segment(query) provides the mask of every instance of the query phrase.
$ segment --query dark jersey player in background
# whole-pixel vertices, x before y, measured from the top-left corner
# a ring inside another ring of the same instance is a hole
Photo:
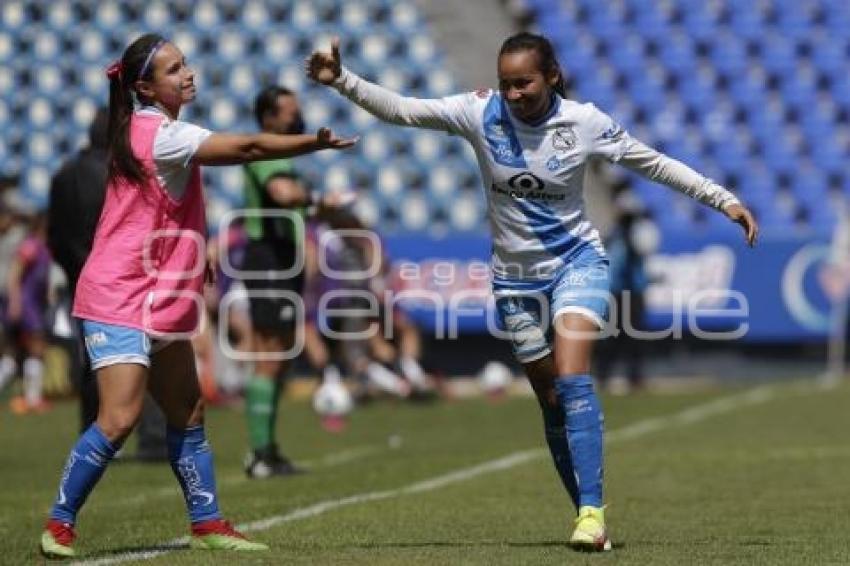
[[[318,198],[304,187],[290,159],[249,162],[244,166],[245,186],[245,231],[248,238],[242,269],[245,286],[249,293],[252,334],[251,348],[256,360],[246,386],[246,415],[251,452],[246,459],[245,471],[249,478],[264,478],[276,475],[288,475],[297,471],[288,458],[281,453],[275,439],[278,400],[281,388],[281,380],[289,365],[289,360],[281,360],[281,353],[289,351],[293,346],[297,323],[303,319],[303,303],[300,299],[304,281],[303,267],[296,266],[297,256],[303,258],[304,240],[304,217],[308,206],[317,206],[318,211],[343,205],[350,200],[351,194],[336,194]],[[262,90],[255,99],[254,111],[257,122],[263,132],[282,134],[303,134],[304,124],[295,94],[286,87],[272,86]],[[299,267],[296,274],[286,274],[295,267]]]

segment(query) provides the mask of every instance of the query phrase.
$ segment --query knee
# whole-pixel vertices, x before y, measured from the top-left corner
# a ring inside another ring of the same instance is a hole
[[[138,421],[140,414],[140,410],[126,409],[101,410],[97,420],[98,425],[102,432],[112,443],[121,442],[130,434]]]
[[[558,377],[565,377],[590,373],[590,359],[589,355],[578,355],[574,352],[562,353],[556,351],[555,358],[555,370]]]

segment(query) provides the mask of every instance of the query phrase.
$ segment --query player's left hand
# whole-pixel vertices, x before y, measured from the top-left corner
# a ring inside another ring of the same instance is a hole
[[[336,136],[330,128],[323,127],[318,130],[317,135],[317,141],[320,148],[337,149],[345,149],[353,146],[359,141],[359,137],[347,138],[340,138]]]
[[[752,247],[755,245],[759,229],[758,224],[749,210],[741,204],[732,204],[724,208],[723,212],[732,221],[742,226],[746,234],[746,239],[749,246]]]

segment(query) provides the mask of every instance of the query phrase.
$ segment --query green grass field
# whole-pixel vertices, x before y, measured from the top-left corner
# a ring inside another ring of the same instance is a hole
[[[378,404],[359,410],[345,434],[332,435],[322,431],[306,403],[284,405],[281,442],[291,457],[310,466],[310,473],[291,478],[249,482],[241,474],[244,431],[238,410],[211,410],[208,428],[215,449],[222,507],[232,522],[248,526],[252,537],[271,544],[272,552],[254,555],[212,554],[179,548],[142,555],[186,534],[186,519],[176,485],[168,466],[123,462],[112,466],[82,512],[78,524],[81,563],[184,564],[232,563],[245,564],[654,564],[850,564],[850,439],[850,385],[824,391],[810,381],[742,389],[604,399],[608,435],[606,480],[609,524],[616,550],[605,555],[582,555],[565,546],[573,514],[543,447],[538,411],[532,399],[511,399],[496,405],[478,399],[423,406]],[[0,563],[37,564],[36,542],[66,454],[76,435],[76,405],[67,402],[46,415],[17,417],[0,410]]]

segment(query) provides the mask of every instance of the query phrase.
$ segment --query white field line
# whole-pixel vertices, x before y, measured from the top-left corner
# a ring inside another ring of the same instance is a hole
[[[331,453],[316,459],[296,461],[295,465],[307,471],[315,469],[328,468],[354,461],[379,452],[393,449],[391,445],[366,445],[347,449]],[[172,497],[180,497],[180,490],[175,481],[174,485],[159,487],[131,497],[124,497],[112,498],[106,501],[98,502],[97,507],[104,508],[140,505],[153,499]],[[217,487],[237,485],[251,481],[247,479],[244,474],[230,474],[217,479]]]
[[[286,513],[238,525],[237,529],[246,532],[265,530],[283,523],[314,517],[338,509],[357,504],[382,500],[431,491],[480,476],[495,472],[509,469],[544,456],[549,453],[544,449],[531,449],[515,452],[506,456],[395,489],[361,493],[338,499],[324,501]],[[685,426],[696,423],[717,415],[730,412],[740,408],[767,402],[777,396],[774,387],[767,385],[700,404],[666,416],[642,420],[607,433],[607,443],[611,444],[629,441],[667,428],[673,425]],[[188,535],[148,548],[102,558],[75,562],[75,566],[103,566],[122,563],[134,560],[140,561],[154,558],[187,546],[189,539]]]

